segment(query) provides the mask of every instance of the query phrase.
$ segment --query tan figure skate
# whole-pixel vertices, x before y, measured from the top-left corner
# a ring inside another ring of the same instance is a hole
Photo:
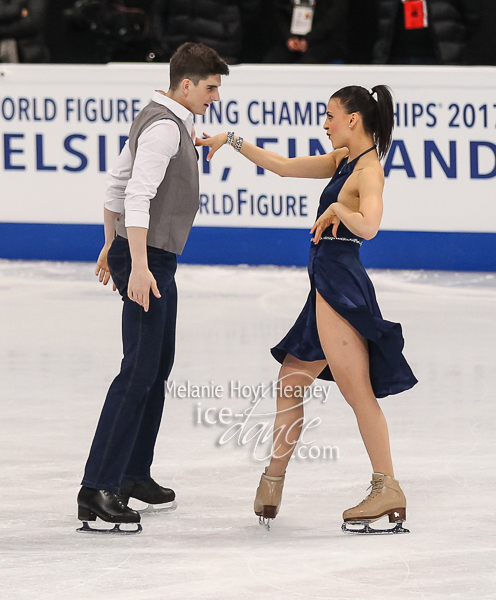
[[[359,504],[355,507],[347,510],[343,513],[343,520],[342,531],[348,533],[373,534],[384,534],[409,533],[409,530],[401,527],[406,518],[406,498],[397,480],[379,473],[373,473],[371,484],[372,489],[369,495]],[[370,523],[387,515],[390,523],[396,523],[394,528],[381,530],[370,528]],[[348,529],[347,524],[356,525],[364,525],[363,529]]]
[[[275,518],[279,511],[281,503],[285,475],[276,477],[267,476],[264,472],[261,477],[260,483],[258,487],[254,504],[254,512],[259,518],[259,523],[265,526],[267,530],[270,530],[270,520]]]

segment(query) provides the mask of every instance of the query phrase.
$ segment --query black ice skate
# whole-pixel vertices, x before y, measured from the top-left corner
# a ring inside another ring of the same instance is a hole
[[[83,523],[83,527],[76,530],[79,532],[105,534],[123,534],[127,535],[141,533],[142,527],[139,522],[141,518],[139,513],[127,507],[118,494],[112,492],[90,488],[83,486],[80,491],[77,498],[78,508],[78,517]],[[116,524],[112,529],[99,529],[91,528],[88,523],[90,521],[96,521],[97,517],[106,522]],[[121,524],[136,524],[136,529],[128,530],[119,528]]]
[[[177,503],[175,500],[175,492],[171,489],[162,487],[151,478],[146,480],[137,482],[125,480],[121,482],[120,497],[127,506],[130,498],[134,498],[149,505],[146,508],[138,511],[140,513],[164,513],[174,511],[177,507]]]

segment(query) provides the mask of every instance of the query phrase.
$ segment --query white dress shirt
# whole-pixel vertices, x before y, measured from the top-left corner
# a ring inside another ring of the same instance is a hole
[[[123,148],[115,165],[107,173],[107,186],[105,206],[108,210],[121,214],[125,209],[125,226],[149,228],[149,214],[150,200],[155,197],[158,187],[164,179],[167,168],[171,159],[179,150],[180,134],[178,125],[170,119],[163,119],[153,123],[142,132],[138,139],[138,145],[133,167],[128,140]],[[181,104],[159,92],[155,91],[152,98],[154,102],[164,105],[182,120],[189,134],[195,141],[195,134],[193,124],[193,114]]]

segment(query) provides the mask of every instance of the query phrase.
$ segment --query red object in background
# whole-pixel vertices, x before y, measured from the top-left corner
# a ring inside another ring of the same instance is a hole
[[[425,0],[403,0],[405,19],[405,29],[420,29],[428,27],[427,14],[427,8]]]

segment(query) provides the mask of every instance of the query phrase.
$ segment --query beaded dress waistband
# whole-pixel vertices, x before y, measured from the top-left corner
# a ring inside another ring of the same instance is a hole
[[[325,236],[326,237],[321,237],[321,240],[334,241],[343,241],[352,242],[357,244],[361,246],[363,242],[363,240],[361,240],[353,238],[335,237]]]

